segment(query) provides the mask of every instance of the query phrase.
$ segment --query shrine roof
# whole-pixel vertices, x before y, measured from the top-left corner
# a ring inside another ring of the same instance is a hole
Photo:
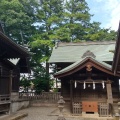
[[[90,51],[96,56],[95,59],[96,60],[101,62],[108,61],[113,61],[113,59],[114,53],[110,52],[111,51],[115,50],[115,42],[117,41],[105,41],[103,42],[89,42],[73,43],[59,43],[58,46],[54,47],[50,58],[48,62],[50,63],[54,63],[71,62],[82,61],[82,57],[83,55],[86,51]]]
[[[75,69],[83,64],[85,64],[86,61],[89,60],[87,61],[92,61],[99,66],[100,66],[104,69],[105,69],[110,72],[111,75],[112,73],[111,68],[112,70],[112,65],[110,65],[104,62],[98,61],[97,62],[94,58],[90,57],[87,57],[83,58],[83,59],[76,62],[61,70],[54,74],[55,77],[62,75],[63,77],[65,73],[66,75],[66,73],[69,74],[71,74],[70,70],[71,71],[72,71],[77,70]],[[76,72],[77,71],[75,71],[75,72]]]
[[[14,58],[25,57],[29,57],[30,56],[30,52],[28,51],[26,51],[28,50],[23,47],[19,45],[14,42],[12,41],[14,40],[12,40],[6,36],[3,32],[0,31],[0,57],[5,58]]]

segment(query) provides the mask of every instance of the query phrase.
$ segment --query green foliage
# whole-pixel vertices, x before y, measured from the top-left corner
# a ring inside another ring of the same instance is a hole
[[[24,77],[22,77],[20,81],[20,86],[23,86],[27,92],[28,88],[29,86],[30,88],[30,83],[31,81]]]
[[[54,92],[59,92],[59,89],[58,88],[54,88],[53,91]]]
[[[35,67],[33,71],[34,71],[34,75],[32,76],[36,79],[33,80],[34,88],[37,94],[38,93],[39,93],[43,91],[48,91],[51,86],[50,78],[49,73],[48,75],[44,67],[42,65],[40,66]]]
[[[88,27],[88,22],[89,24],[91,15],[89,13],[89,9],[86,2],[84,1],[86,0],[79,1],[81,0],[68,0],[70,1],[66,1],[64,9],[65,9],[64,14],[63,12],[64,18],[64,23],[58,31],[58,35],[62,34],[60,35],[62,35],[60,40],[65,41],[72,42],[76,40],[76,39],[83,40],[84,40],[83,36],[85,35],[86,31],[85,29]]]
[[[102,41],[111,40],[115,40],[116,36],[116,32],[110,29],[101,29],[100,27],[100,23],[98,22],[94,22],[89,24],[89,28],[87,30],[87,34],[84,35],[85,39],[85,40],[90,41]]]
[[[21,43],[22,42],[22,38],[23,37],[25,43],[29,42],[29,37],[31,36],[31,32],[33,34],[35,31],[35,27],[32,25],[35,21],[35,17],[33,16],[35,16],[34,11],[34,7],[37,7],[37,4],[36,4],[31,5],[32,0],[1,0],[0,5],[0,19],[4,24],[5,33],[14,40],[17,41],[19,42],[17,43]],[[33,7],[33,5],[36,5],[36,6]],[[21,33],[22,35],[22,36],[21,38]],[[35,1],[33,2],[35,3]]]
[[[40,77],[36,78],[34,81],[33,79],[34,86],[34,90],[35,88],[36,93],[41,93],[43,91],[47,91],[47,85],[49,81],[48,82],[49,79],[43,77]]]

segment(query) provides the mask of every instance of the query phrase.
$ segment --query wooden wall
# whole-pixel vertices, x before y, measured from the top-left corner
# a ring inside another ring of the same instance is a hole
[[[92,83],[90,84],[86,84],[86,88],[84,90],[83,85],[83,83],[78,83],[76,88],[75,89],[74,82],[72,82],[72,86],[73,96],[72,94],[74,102],[87,101],[94,101],[103,102],[107,102],[107,89],[105,84],[105,88],[103,90],[102,83],[97,84],[95,85],[95,89],[93,89],[93,85]],[[65,78],[61,80],[61,93],[65,100],[71,101],[70,100],[70,80],[67,80],[67,77],[65,80]],[[117,83],[118,83],[118,80],[115,81],[111,83],[112,88],[113,102],[118,102],[119,100],[119,92],[118,87],[119,87]]]
[[[7,64],[4,62],[0,62],[0,95],[9,94],[11,94],[9,93],[13,91],[16,92],[14,91],[18,92],[19,88],[19,82],[20,74],[19,70],[16,66],[12,66],[8,64]],[[12,79],[12,84],[11,82]]]
[[[2,95],[6,94],[10,94],[10,68],[8,67],[7,69],[7,66],[2,63],[0,63],[0,94]]]

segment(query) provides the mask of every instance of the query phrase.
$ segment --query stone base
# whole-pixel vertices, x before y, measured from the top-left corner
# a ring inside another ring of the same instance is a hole
[[[93,114],[84,112],[82,112],[82,117],[88,117],[93,118],[93,115],[95,117],[99,117],[99,116],[98,112],[94,112]]]
[[[11,92],[11,100],[13,100],[14,101],[19,99],[19,93],[17,92]]]
[[[29,107],[30,103],[29,101],[12,101],[11,104],[10,113],[14,113],[21,109]]]

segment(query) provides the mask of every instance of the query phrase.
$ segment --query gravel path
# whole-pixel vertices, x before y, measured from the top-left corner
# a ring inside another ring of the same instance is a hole
[[[58,117],[58,109],[54,107],[29,107],[31,108],[24,109],[18,112],[24,113],[28,113],[28,116],[20,120],[57,120]],[[74,116],[73,118],[73,116],[69,116],[65,115],[65,119],[68,120],[107,120],[102,118],[101,119],[93,118],[95,119],[91,118],[83,118],[79,116],[80,117],[76,116],[78,117]],[[57,114],[53,114],[53,113],[57,113]]]

